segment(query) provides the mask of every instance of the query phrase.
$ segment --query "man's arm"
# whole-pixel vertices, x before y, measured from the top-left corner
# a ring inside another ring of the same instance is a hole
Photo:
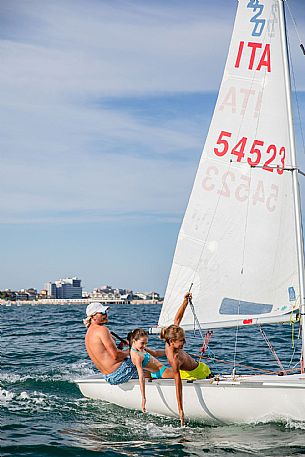
[[[185,310],[189,302],[189,299],[192,299],[192,294],[189,292],[185,294],[184,299],[175,316],[174,321],[174,325],[175,325],[179,326],[184,315]]]
[[[103,326],[101,327],[100,328],[100,334],[101,340],[106,350],[112,359],[117,362],[123,361],[125,359],[129,356],[129,350],[126,351],[118,350],[108,328]]]

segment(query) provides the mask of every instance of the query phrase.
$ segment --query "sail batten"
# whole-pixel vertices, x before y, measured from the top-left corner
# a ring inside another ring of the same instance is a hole
[[[225,326],[242,320],[257,319],[261,321],[263,317],[244,313],[246,303],[269,306],[266,321],[271,321],[298,308],[299,288],[293,181],[290,169],[295,168],[289,126],[284,67],[284,54],[281,36],[279,0],[259,1],[240,0],[224,74],[214,112],[191,194],[179,234],[164,301],[158,325],[163,326],[171,324],[184,293],[192,286],[193,300],[197,316],[202,327]],[[187,309],[182,324],[187,327],[193,324],[192,312]],[[223,313],[225,300],[229,297],[234,307],[226,306],[226,320]]]

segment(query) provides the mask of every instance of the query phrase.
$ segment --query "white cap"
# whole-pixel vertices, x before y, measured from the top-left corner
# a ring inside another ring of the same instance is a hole
[[[89,304],[86,309],[86,313],[87,317],[89,317],[97,313],[101,313],[105,314],[106,312],[109,308],[109,306],[106,306],[99,302],[93,302]]]

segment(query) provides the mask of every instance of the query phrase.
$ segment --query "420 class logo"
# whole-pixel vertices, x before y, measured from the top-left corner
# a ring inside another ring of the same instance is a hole
[[[253,9],[254,14],[250,21],[250,22],[254,24],[254,27],[252,32],[252,36],[256,36],[257,37],[261,36],[262,33],[264,29],[266,21],[261,16],[263,12],[264,8],[264,7],[263,3],[262,5],[259,0],[250,0],[247,5],[247,8]]]

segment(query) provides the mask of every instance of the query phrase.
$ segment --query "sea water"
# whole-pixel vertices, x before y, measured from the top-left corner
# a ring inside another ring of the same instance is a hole
[[[66,306],[30,305],[0,307],[1,368],[0,377],[0,457],[15,456],[39,457],[50,456],[153,456],[224,456],[231,454],[238,456],[293,456],[305,454],[305,424],[291,422],[266,424],[213,426],[188,421],[185,428],[180,428],[178,419],[158,416],[125,409],[103,402],[84,398],[73,380],[80,377],[90,375],[96,372],[85,351],[84,344],[85,328],[81,320],[85,317],[85,305]],[[277,370],[278,367],[261,336],[258,328],[249,328],[244,331],[232,329],[215,331],[209,347],[218,361],[209,363],[214,373],[230,373],[236,345],[237,349],[236,367],[238,372],[243,373],[249,370],[244,364],[268,370]],[[148,327],[157,322],[160,305],[112,305],[109,327],[118,334],[126,336],[127,332],[136,326]],[[284,326],[266,326],[266,332],[286,368],[295,365],[299,356],[300,342],[297,338],[298,328],[293,329],[289,324]],[[190,331],[186,348],[189,352],[197,354],[201,343],[199,337]],[[162,343],[157,336],[150,336],[150,347],[162,348]],[[295,349],[291,348],[294,340]]]

